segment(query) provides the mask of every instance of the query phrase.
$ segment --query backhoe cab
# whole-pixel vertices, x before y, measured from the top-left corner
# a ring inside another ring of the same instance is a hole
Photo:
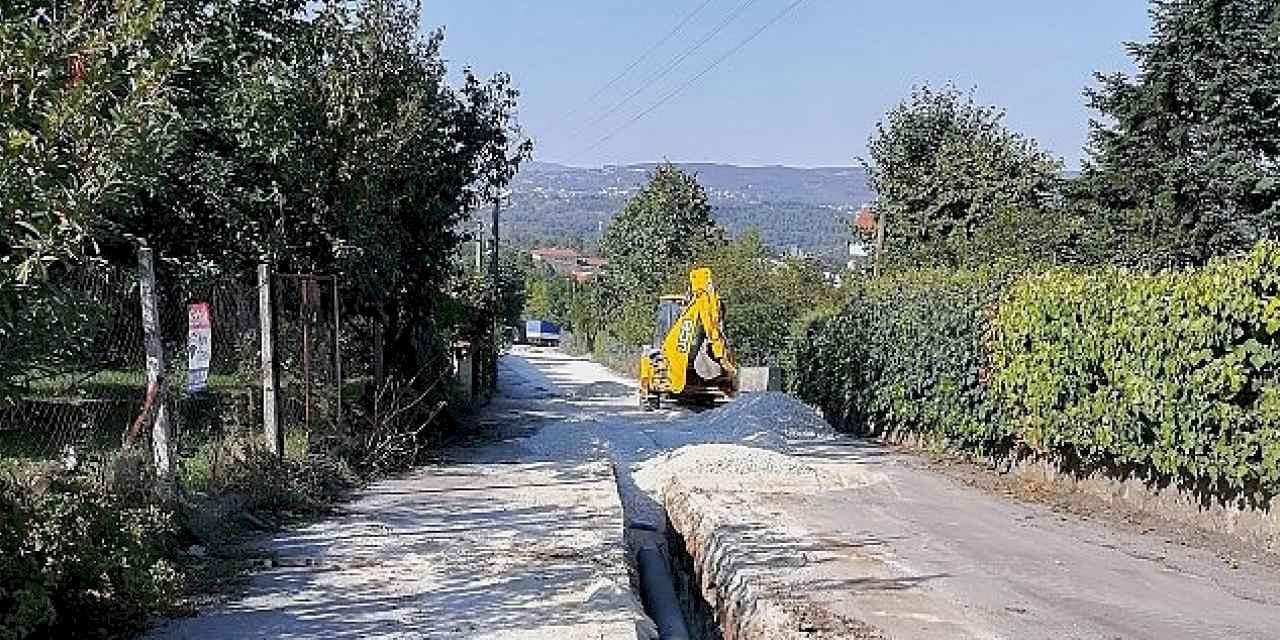
[[[689,273],[690,287],[685,296],[663,296],[659,301],[656,310],[654,342],[640,358],[640,404],[646,408],[657,408],[664,397],[683,402],[709,401],[734,395],[737,381],[737,368],[725,336],[723,321],[724,305],[714,286],[710,268],[697,268]]]

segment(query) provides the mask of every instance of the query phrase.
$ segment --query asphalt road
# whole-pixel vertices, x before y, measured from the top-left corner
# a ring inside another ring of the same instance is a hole
[[[1237,562],[1209,550],[1193,548],[1155,534],[1141,534],[973,489],[930,469],[918,459],[864,443],[848,442],[819,451],[814,458],[855,463],[884,480],[858,488],[807,496],[778,496],[761,507],[783,514],[817,543],[856,548],[854,562],[847,571],[826,570],[849,579],[873,562],[879,582],[851,582],[826,594],[835,611],[885,628],[893,638],[962,637],[1088,639],[1280,639],[1280,573],[1264,565]],[[934,621],[892,614],[893,594],[923,594],[949,612]]]
[[[629,382],[590,362],[549,351],[523,350],[504,359],[501,396],[485,413],[475,442],[448,453],[449,463],[376,484],[339,517],[283,533],[263,542],[283,563],[252,578],[244,596],[195,618],[171,623],[153,633],[154,638],[563,638],[628,637],[645,624],[627,584],[623,522],[660,504],[632,486],[626,468],[700,441],[699,417],[688,414],[645,414],[636,408]],[[855,440],[795,444],[787,449],[795,458],[859,480],[830,490],[790,493],[771,487],[723,494],[723,513],[738,525],[723,542],[743,545],[738,556],[752,571],[740,576],[841,617],[867,623],[893,638],[1280,639],[1280,574],[1264,566],[1232,564],[1207,551],[1077,518],[982,491],[932,470],[916,458]],[[705,436],[723,443],[723,431]]]

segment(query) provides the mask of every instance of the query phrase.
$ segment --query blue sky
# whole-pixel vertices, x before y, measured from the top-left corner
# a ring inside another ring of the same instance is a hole
[[[664,159],[809,166],[855,164],[878,120],[918,83],[952,84],[975,91],[978,101],[1006,108],[1010,126],[1030,136],[1074,167],[1081,156],[1090,115],[1082,93],[1095,70],[1133,70],[1122,43],[1147,38],[1149,23],[1146,0],[899,0],[891,3],[856,0],[803,0],[794,10],[694,84],[637,122],[623,124],[709,65],[789,5],[793,0],[756,0],[716,37],[607,119],[592,123],[748,0],[711,0],[678,34],[594,102],[587,99],[669,31],[704,0],[424,0],[422,28],[445,27],[444,55],[455,69],[468,65],[484,76],[500,70],[510,73],[521,92],[520,119],[526,134],[534,139],[536,159],[583,166]]]

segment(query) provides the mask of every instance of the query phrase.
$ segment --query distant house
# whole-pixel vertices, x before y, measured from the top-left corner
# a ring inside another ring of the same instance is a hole
[[[873,249],[869,244],[875,236],[878,222],[874,212],[870,205],[863,205],[854,217],[854,225],[855,233],[848,243],[848,255],[847,270],[852,271],[859,271],[867,268],[870,262]]]
[[[534,262],[548,262],[563,261],[567,260],[572,261],[579,257],[579,252],[571,248],[540,248],[531,250],[531,255]]]
[[[574,279],[579,282],[583,282],[593,279],[607,264],[607,260],[599,257],[584,255],[575,249],[567,248],[543,248],[531,250],[532,260],[536,263],[545,265],[558,275]]]
[[[875,235],[876,226],[877,222],[875,214],[870,205],[865,205],[859,209],[854,219],[854,224],[856,229],[863,234],[869,237]]]

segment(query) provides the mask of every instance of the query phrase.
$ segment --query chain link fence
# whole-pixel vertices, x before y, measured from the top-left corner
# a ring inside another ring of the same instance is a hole
[[[138,302],[138,282],[135,272],[93,263],[56,278],[22,302],[22,312],[15,318],[13,342],[4,346],[5,378],[0,381],[0,460],[14,466],[78,455],[78,451],[118,447],[146,389],[145,362]]]
[[[22,366],[10,366],[0,399],[0,465],[21,470],[55,462],[65,466],[120,449],[131,430],[136,428],[140,445],[148,446],[149,429],[137,428],[148,398],[147,364],[137,271],[93,264],[60,278],[39,296],[45,310],[22,320],[31,336]],[[234,277],[187,282],[161,281],[156,288],[160,335],[166,362],[164,395],[179,463],[204,452],[205,448],[230,436],[252,434],[261,423],[258,287],[254,282]],[[188,378],[189,308],[195,304],[207,305],[210,317],[211,366],[205,388],[193,389]]]
[[[270,447],[265,435],[262,328],[272,326],[278,424],[283,436],[283,456],[296,462],[317,454],[375,459],[374,467],[391,469],[412,460],[439,437],[437,420],[452,392],[457,346],[440,352],[428,328],[415,329],[413,341],[421,362],[413,373],[380,366],[379,350],[390,339],[369,314],[344,314],[339,293],[342,283],[333,276],[273,273],[267,276],[270,323],[264,323],[262,274],[204,279],[183,279],[160,273],[155,284],[156,328],[165,357],[164,388],[150,386],[140,278],[145,271],[96,264],[60,278],[37,298],[47,308],[26,304],[22,318],[0,318],[0,334],[9,325],[32,328],[31,343],[19,351],[10,343],[0,349],[8,364],[0,368],[0,472],[67,466],[119,452],[126,441],[137,443],[139,452],[152,452],[152,424],[161,405],[166,415],[178,488],[189,495],[215,491],[236,480],[245,458]],[[492,324],[478,314],[469,330],[479,336],[469,341],[471,388],[484,397],[494,381]],[[191,351],[198,342],[207,356],[208,368],[192,373],[199,364]],[[192,338],[197,317],[208,338]]]

